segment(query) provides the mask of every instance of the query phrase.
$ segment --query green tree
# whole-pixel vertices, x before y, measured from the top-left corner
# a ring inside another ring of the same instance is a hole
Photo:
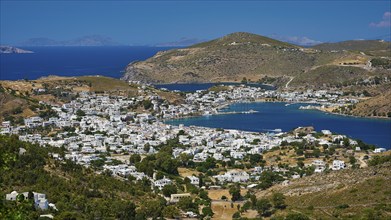
[[[250,209],[252,205],[251,201],[246,201],[241,208],[241,212],[245,212]]]
[[[79,108],[76,112],[76,114],[78,117],[82,117],[86,115],[84,111],[80,109]]]
[[[262,161],[263,158],[262,155],[258,154],[251,154],[250,157],[250,163],[252,164],[256,164]]]
[[[232,215],[232,219],[237,219],[241,218],[241,216],[240,212],[236,212]]]
[[[172,193],[173,194],[176,194],[177,193],[177,189],[174,185],[168,184],[170,185],[165,185],[162,190],[163,195],[166,197],[170,197]]]
[[[240,186],[237,184],[233,185],[232,185],[229,190],[230,196],[231,194],[231,199],[232,201],[236,201],[240,200],[242,196],[241,197],[240,190]]]
[[[278,209],[282,209],[286,208],[285,200],[285,196],[281,193],[273,193],[272,197],[272,201],[274,208]]]
[[[210,201],[210,198],[208,196],[208,192],[202,189],[199,191],[199,196],[202,200],[203,199],[207,201]]]
[[[256,202],[256,210],[257,210],[259,215],[263,216],[267,217],[265,216],[270,216],[271,213],[270,210],[272,206],[269,201],[268,199],[261,199]]]
[[[203,216],[207,217],[205,216],[213,217],[214,214],[210,206],[207,206],[203,208],[202,211]]]
[[[142,202],[141,209],[145,216],[147,216],[153,218],[157,218],[162,216],[162,210],[164,209],[166,202],[166,201],[164,198],[160,197],[159,198],[153,199],[149,199]]]
[[[354,156],[350,156],[349,159],[350,164],[354,166],[355,165],[357,161],[355,157]]]
[[[165,218],[176,218],[180,216],[180,212],[179,212],[178,208],[172,205],[171,206],[167,206],[163,209],[162,213]]]
[[[190,197],[184,197],[180,198],[177,204],[177,205],[181,210],[186,211],[196,211],[197,213],[198,207],[195,203],[194,204],[192,198]]]
[[[151,144],[147,143],[145,144],[143,150],[144,148],[144,151],[148,153],[150,150],[150,145]]]
[[[145,100],[142,102],[144,109],[148,110],[149,109],[152,107],[152,102],[149,100]]]
[[[136,205],[134,203],[130,202],[123,208],[125,209],[116,216],[120,219],[129,220],[134,220],[136,217]]]
[[[141,156],[138,154],[132,154],[129,159],[129,162],[133,164],[135,164],[141,161]]]

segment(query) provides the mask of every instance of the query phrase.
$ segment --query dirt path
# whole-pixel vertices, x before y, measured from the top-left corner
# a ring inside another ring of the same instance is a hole
[[[285,88],[289,88],[288,87],[290,83],[295,77],[293,77],[286,83]]]

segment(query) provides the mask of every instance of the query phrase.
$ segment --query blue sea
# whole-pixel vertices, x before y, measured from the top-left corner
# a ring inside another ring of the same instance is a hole
[[[251,109],[259,112],[251,114],[231,114],[203,116],[167,121],[166,123],[174,125],[184,124],[188,126],[193,125],[206,127],[232,129],[260,132],[267,132],[274,129],[281,129],[284,131],[289,131],[300,126],[312,126],[318,131],[325,129],[330,130],[335,133],[344,134],[352,138],[361,140],[369,144],[373,144],[379,147],[384,147],[391,150],[391,120],[383,119],[371,119],[334,115],[315,110],[299,110],[300,104],[294,104],[285,106],[286,103],[238,103],[230,106],[222,111],[247,111]]]
[[[151,57],[159,51],[173,49],[161,47],[142,47],[120,46],[114,47],[21,47],[24,49],[34,51],[32,54],[0,54],[0,80],[36,79],[41,77],[50,75],[67,76],[94,75],[102,75],[117,78],[121,77],[125,68],[130,62],[138,60],[144,60]]]

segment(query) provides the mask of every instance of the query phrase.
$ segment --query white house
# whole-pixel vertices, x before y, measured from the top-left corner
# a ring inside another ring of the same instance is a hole
[[[197,186],[199,185],[199,178],[195,176],[189,176],[186,178],[190,179],[190,183]]]
[[[15,201],[17,197],[17,196],[20,194],[15,191],[10,192],[12,193],[6,194],[6,200],[11,201]]]
[[[312,163],[312,165],[316,166],[315,167],[315,171],[313,172],[317,173],[320,173],[324,171],[325,169],[325,162],[321,160],[314,160]]]
[[[250,178],[249,174],[243,171],[233,170],[231,170],[222,175],[217,175],[213,177],[215,178],[221,182],[247,182]]]
[[[33,196],[35,207],[38,208],[42,210],[44,210],[48,209],[49,205],[48,201],[45,194],[33,192]],[[6,194],[6,200],[13,201],[15,201],[16,200],[18,195],[20,195],[18,192],[14,191],[9,194]],[[28,198],[28,196],[29,192],[22,192],[24,193],[20,193],[25,197],[23,198]],[[54,207],[56,206],[53,203]]]
[[[376,148],[374,151],[374,153],[379,153],[386,152],[386,149],[384,148]]]
[[[162,179],[154,181],[154,186],[160,189],[161,190],[162,190],[164,186],[169,185],[173,182],[169,179],[165,177]]]
[[[340,170],[345,168],[345,162],[340,160],[335,160],[333,161],[332,170]]]

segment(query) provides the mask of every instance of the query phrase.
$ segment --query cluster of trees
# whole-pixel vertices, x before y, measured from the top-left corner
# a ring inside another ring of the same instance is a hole
[[[0,136],[0,188],[2,189],[0,207],[0,219],[37,219],[40,214],[51,213],[59,219],[143,219],[157,217],[162,217],[166,213],[171,213],[163,198],[152,192],[150,180],[146,179],[138,181],[121,181],[107,174],[98,175],[92,170],[67,160],[61,162],[50,158],[48,153],[58,153],[63,157],[65,152],[63,148],[42,147],[38,145],[20,141],[17,136]],[[14,202],[4,200],[5,194],[15,190],[19,192],[33,191],[47,194],[48,201],[56,204],[59,211],[51,210],[46,211],[36,210],[27,199]],[[19,148],[27,149],[24,154],[19,154]]]
[[[377,155],[375,156],[370,160],[369,159],[368,165],[371,166],[375,166],[383,164],[389,162],[391,162],[391,155],[388,155],[380,156]]]
[[[380,67],[386,69],[390,69],[391,67],[391,60],[384,58],[373,58],[371,61],[372,66],[375,67]]]
[[[138,158],[131,158],[131,160],[135,162],[135,165],[138,171],[143,172],[147,175],[152,177],[154,172],[156,171],[160,171],[169,175],[178,175],[178,168],[179,164],[178,160],[174,159],[172,159],[172,147],[170,146],[165,146],[161,148],[157,154],[149,155],[147,156],[142,160],[140,162]],[[136,157],[138,156],[134,156],[132,157]]]
[[[256,210],[261,217],[269,217],[278,210],[282,210],[286,208],[287,206],[285,202],[285,196],[281,193],[273,193],[271,197],[272,198],[265,198],[257,199],[255,195],[253,194],[249,194],[245,196],[248,197],[248,201],[245,202],[239,210],[239,211],[235,213],[232,217],[233,219],[237,219],[241,217],[241,213],[242,213],[250,209]]]

